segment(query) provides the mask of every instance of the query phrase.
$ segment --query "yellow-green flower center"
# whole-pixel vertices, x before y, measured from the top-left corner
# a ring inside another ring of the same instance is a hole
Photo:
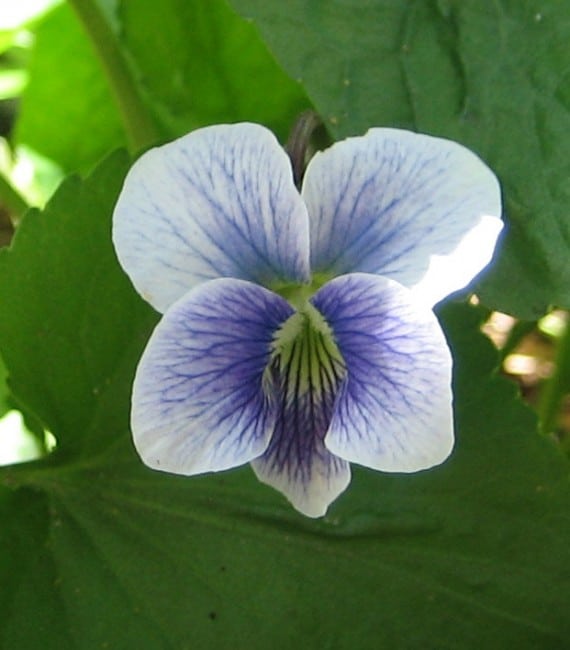
[[[291,316],[278,331],[274,340],[274,346],[269,367],[282,376],[286,374],[295,381],[297,393],[304,393],[310,390],[319,392],[332,388],[345,373],[345,364],[339,349],[335,342],[332,330],[320,313],[311,303],[305,302],[302,308]]]

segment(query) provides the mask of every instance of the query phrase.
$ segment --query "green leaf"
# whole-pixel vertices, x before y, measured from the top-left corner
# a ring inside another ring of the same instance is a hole
[[[17,395],[48,424],[60,442],[59,452],[41,462],[0,469],[1,520],[10,522],[0,532],[0,564],[5,592],[0,629],[0,646],[8,648],[115,648],[119,649],[208,648],[322,648],[375,650],[379,648],[562,648],[570,633],[566,607],[570,595],[567,463],[549,441],[537,437],[535,416],[517,400],[514,386],[493,373],[497,353],[479,330],[480,312],[464,305],[448,305],[442,314],[455,358],[455,388],[458,443],[452,458],[441,468],[409,476],[391,476],[355,468],[353,484],[324,520],[308,520],[294,512],[280,495],[257,482],[249,468],[204,477],[175,477],[145,469],[135,454],[128,433],[128,395],[135,364],[155,318],[136,296],[115,261],[109,234],[112,207],[128,163],[124,156],[112,156],[88,180],[68,179],[42,214],[31,212],[19,229],[11,251],[0,256],[0,343]],[[7,560],[17,549],[15,568]],[[11,496],[1,485],[19,489]]]
[[[16,39],[17,30],[11,30],[3,29],[0,25],[0,54],[3,54],[12,47],[13,47]]]
[[[137,73],[143,90],[169,137],[178,136],[196,127],[218,122],[251,121],[264,123],[284,138],[296,114],[308,106],[308,102],[299,85],[287,77],[272,58],[253,27],[235,15],[224,0],[165,0],[157,12],[155,2],[147,0],[136,2],[123,2],[119,16],[123,26],[122,41]]]
[[[35,493],[31,490],[20,490],[14,493],[0,485],[0,553],[0,582],[3,586],[0,590],[0,647],[9,647],[4,644],[3,631],[13,609],[17,604],[18,593],[23,582],[27,580],[30,573],[34,576],[34,581],[39,591],[42,578],[35,570],[38,557],[41,553],[49,525],[49,518],[46,496]],[[47,601],[34,614],[41,618],[49,606]],[[40,595],[37,591],[35,599]]]
[[[70,7],[66,3],[52,11],[36,28],[36,41],[29,72],[29,83],[22,97],[21,112],[16,126],[15,137],[18,144],[25,144],[58,163],[66,171],[87,171],[112,149],[123,144],[124,136],[119,115],[99,62],[92,47]]]
[[[7,70],[0,70],[0,101],[8,99],[14,98],[20,95],[25,86],[27,79],[26,73],[22,70],[14,69],[16,70],[5,69]]]
[[[24,0],[23,2],[13,3],[4,6],[2,14],[0,16],[0,44],[2,41],[2,34],[11,32],[14,36],[23,30],[32,26],[38,20],[51,8],[62,2],[64,0]]]
[[[299,84],[291,80],[277,65],[251,26],[234,14],[223,0],[209,2],[168,0],[156,12],[156,3],[146,0],[116,5],[112,2],[100,3],[104,14],[119,39],[141,92],[141,101],[147,105],[161,126],[164,139],[177,137],[196,127],[217,122],[254,121],[269,125],[284,139],[296,114],[309,105]],[[109,83],[87,35],[68,5],[63,5],[52,12],[38,26],[30,73],[30,82],[23,95],[21,113],[16,128],[16,140],[33,148],[55,161],[66,171],[87,171],[111,149],[123,144],[125,139],[119,114],[109,88]]]
[[[99,445],[127,426],[126,407],[129,397],[128,377],[148,335],[148,328],[156,317],[134,294],[127,279],[120,270],[109,242],[110,236],[109,218],[129,162],[125,155],[117,154],[111,158],[86,181],[72,176],[63,183],[42,214],[36,210],[29,211],[17,233],[11,250],[1,250],[0,256],[0,349],[10,373],[12,393],[24,405],[56,436],[60,449],[82,443],[88,426],[98,426],[94,437]]]
[[[244,16],[254,19],[270,48],[292,77],[302,79],[305,89],[336,137],[364,133],[369,126],[396,126],[410,128],[459,140],[480,154],[497,172],[503,185],[509,230],[496,266],[477,289],[488,305],[530,319],[540,316],[550,303],[570,307],[570,222],[567,215],[570,198],[570,72],[570,4],[562,0],[529,3],[516,0],[454,0],[426,1],[373,0],[364,4],[355,0],[333,0],[327,3],[299,0],[286,3],[268,3],[263,0],[231,0],[232,5]]]
[[[10,403],[10,392],[8,386],[8,374],[3,361],[0,356],[0,418],[2,418],[12,407]]]

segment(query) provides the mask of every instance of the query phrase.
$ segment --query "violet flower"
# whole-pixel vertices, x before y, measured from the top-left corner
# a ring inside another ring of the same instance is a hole
[[[450,352],[432,307],[448,294],[465,286],[490,261],[502,224],[498,180],[479,158],[458,143],[402,130],[375,128],[362,137],[349,138],[314,156],[308,165],[300,193],[296,189],[288,156],[268,129],[251,123],[206,127],[144,154],[129,172],[114,213],[113,239],[120,262],[141,296],[163,314],[143,354],[134,381],[131,422],[135,445],[143,461],[154,469],[185,475],[224,470],[250,462],[259,480],[280,490],[302,514],[318,518],[350,483],[350,462],[385,472],[415,472],[443,463],[453,448],[453,426]]]

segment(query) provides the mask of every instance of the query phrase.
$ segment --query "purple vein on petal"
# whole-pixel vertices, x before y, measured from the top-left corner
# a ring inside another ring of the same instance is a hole
[[[131,422],[135,444],[143,460],[152,467],[181,474],[193,474],[230,468],[248,462],[265,451],[274,425],[275,413],[270,400],[263,390],[263,376],[270,359],[274,335],[293,310],[282,298],[263,288],[245,281],[219,278],[200,285],[188,293],[168,310],[152,335],[138,368],[133,391]]]
[[[348,485],[350,474],[348,463],[330,453],[323,443],[331,420],[337,394],[345,375],[344,363],[332,341],[329,332],[315,324],[316,313],[312,318],[305,313],[296,313],[288,323],[296,330],[290,340],[276,351],[266,374],[266,390],[272,394],[277,408],[277,418],[269,446],[263,455],[251,463],[259,479],[284,493],[298,510],[309,516],[322,516],[328,506]]]

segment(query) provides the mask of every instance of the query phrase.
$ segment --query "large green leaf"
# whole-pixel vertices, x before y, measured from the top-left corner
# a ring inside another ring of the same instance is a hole
[[[492,373],[497,355],[479,331],[480,312],[463,305],[450,305],[441,313],[456,359],[455,389],[458,442],[454,455],[444,467],[412,476],[392,476],[356,469],[353,484],[324,520],[308,520],[295,513],[280,495],[256,482],[248,468],[213,476],[186,479],[153,472],[140,464],[127,434],[128,392],[136,360],[154,318],[136,297],[115,261],[109,234],[111,210],[127,164],[124,157],[114,156],[84,182],[72,178],[62,187],[43,214],[31,213],[22,224],[11,250],[0,257],[0,347],[10,371],[15,393],[52,429],[59,441],[59,452],[36,464],[0,469],[0,503],[2,519],[10,522],[0,535],[0,573],[5,576],[0,643],[4,648],[138,648],[336,648],[477,648],[560,649],[570,634],[567,610],[570,576],[567,464],[551,443],[536,436],[534,415],[518,401],[513,385]],[[17,552],[13,570],[7,560]]]
[[[9,411],[11,407],[10,400],[10,394],[8,386],[8,378],[7,371],[5,367],[4,362],[0,356],[0,419]]]
[[[266,124],[284,138],[296,114],[307,106],[308,102],[299,84],[292,81],[277,65],[258,36],[254,27],[235,15],[225,0],[164,0],[158,12],[153,0],[123,2],[119,15],[122,26],[122,42],[138,74],[141,86],[168,136],[179,135],[199,126],[219,122],[252,121]]]
[[[85,443],[87,426],[97,427],[93,437],[100,441],[126,427],[125,405],[128,401],[128,382],[133,362],[140,353],[154,315],[134,296],[128,280],[120,273],[111,247],[109,216],[119,191],[128,163],[126,155],[115,155],[84,183],[76,176],[65,181],[43,213],[33,209],[27,213],[23,226],[17,231],[12,250],[0,250],[0,350],[10,374],[10,385],[15,398],[29,408],[57,438],[61,448]]]
[[[66,171],[88,170],[107,153],[124,142],[124,135],[119,114],[109,90],[108,84],[94,50],[68,3],[52,11],[37,27],[35,44],[29,74],[29,81],[22,98],[21,112],[17,123],[15,137],[17,142],[31,147],[45,156],[54,160]]]
[[[165,139],[176,137],[194,128],[215,122],[254,121],[266,124],[284,138],[296,114],[309,105],[300,85],[289,78],[274,61],[254,29],[230,9],[225,0],[213,0],[207,3],[196,0],[165,0],[157,12],[156,2],[145,0],[119,3],[99,1],[100,9],[117,37],[140,90],[141,98],[161,127],[161,136]],[[67,4],[56,9],[38,26],[29,82],[22,99],[22,110],[16,127],[16,140],[33,148],[57,162],[67,171],[88,170],[108,151],[124,142],[122,123],[103,68],[86,31]]]
[[[478,289],[489,305],[528,318],[537,317],[552,303],[570,308],[570,222],[568,218],[570,159],[570,4],[564,0],[546,0],[536,3],[513,0],[374,0],[364,3],[354,0],[267,2],[263,0],[230,0],[242,15],[253,18],[279,61],[294,78],[301,78],[305,89],[337,137],[361,133],[371,126],[402,126],[457,139],[479,153],[501,177],[510,228],[497,265]]]
[[[8,649],[2,631],[12,615],[13,610],[18,607],[17,597],[21,584],[30,578],[28,574],[32,573],[38,598],[43,578],[36,570],[37,559],[41,555],[49,524],[49,516],[47,506],[47,497],[30,490],[20,490],[14,493],[0,485],[0,630],[0,647]],[[50,605],[44,590],[42,594],[47,601],[33,613],[42,619]],[[54,636],[58,625],[54,620]],[[45,647],[50,647],[47,643]]]

